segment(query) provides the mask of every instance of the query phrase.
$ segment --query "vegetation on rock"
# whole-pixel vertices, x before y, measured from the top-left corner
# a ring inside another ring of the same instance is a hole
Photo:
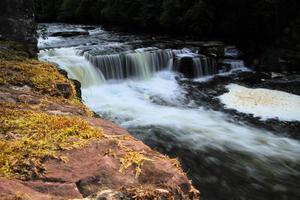
[[[1,104],[1,110],[0,121],[1,125],[0,132],[0,176],[13,178],[27,179],[35,175],[31,173],[39,173],[43,171],[42,162],[43,160],[49,157],[53,158],[66,159],[58,156],[59,151],[82,147],[84,145],[91,139],[100,139],[104,137],[104,134],[103,130],[93,128],[86,122],[77,117],[63,116],[57,116],[44,113],[25,110],[19,110],[15,107],[6,107]]]
[[[52,65],[45,63],[32,60],[28,60],[26,61],[0,61],[0,69],[1,73],[0,76],[3,81],[7,84],[14,85],[28,85],[36,90],[48,95],[53,96],[67,96],[65,95],[71,96],[75,94],[75,88],[70,82],[65,79],[63,75],[59,74],[55,68]],[[58,88],[58,84],[65,84],[69,91],[63,91]],[[68,92],[70,94],[65,94]]]
[[[137,152],[128,152],[124,157],[120,159],[121,164],[120,171],[121,172],[123,172],[129,168],[129,167],[134,166],[135,168],[136,177],[137,179],[141,172],[141,169],[145,161],[150,161],[152,160],[146,157],[141,153]]]
[[[53,158],[67,160],[67,158],[58,156],[61,151],[82,147],[88,143],[91,139],[101,139],[105,136],[103,130],[92,127],[91,125],[80,117],[54,115],[47,112],[42,112],[41,108],[46,107],[52,104],[65,105],[69,105],[85,111],[87,117],[90,113],[77,98],[74,85],[63,75],[59,73],[53,65],[28,58],[28,54],[24,53],[23,46],[17,43],[1,41],[0,46],[0,86],[3,88],[18,87],[22,87],[26,86],[36,94],[43,96],[39,99],[31,96],[29,97],[28,101],[34,101],[33,105],[24,100],[16,104],[5,102],[0,102],[0,122],[1,126],[0,131],[0,176],[9,178],[28,179],[32,179],[36,175],[43,172],[43,161],[48,158]],[[121,144],[119,139],[114,139],[119,143],[121,149],[125,149],[127,153],[123,157],[115,158],[120,160],[120,171],[123,172],[132,166],[135,168],[136,178],[140,174],[144,161],[149,160],[142,153],[133,151],[127,148]],[[63,84],[63,88],[58,86]],[[30,95],[29,91],[25,94]],[[20,97],[16,97],[20,101]]]

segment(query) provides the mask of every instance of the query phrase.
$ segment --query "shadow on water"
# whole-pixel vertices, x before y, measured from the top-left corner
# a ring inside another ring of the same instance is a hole
[[[273,199],[284,200],[296,200],[300,198],[299,190],[300,180],[300,173],[295,169],[299,169],[300,164],[292,162],[279,160],[266,157],[264,158],[258,158],[254,155],[250,155],[242,152],[238,152],[232,149],[220,149],[208,147],[202,150],[196,149],[183,143],[171,135],[176,135],[173,130],[163,127],[151,126],[149,127],[140,127],[128,128],[129,132],[139,139],[145,142],[146,144],[160,152],[168,155],[172,157],[178,157],[181,162],[184,169],[192,180],[194,185],[200,189],[202,198],[208,200],[248,199],[257,200]]]

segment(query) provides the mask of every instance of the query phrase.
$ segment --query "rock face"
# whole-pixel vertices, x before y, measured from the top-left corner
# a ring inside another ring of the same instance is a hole
[[[134,138],[123,129],[108,121],[93,117],[92,113],[79,101],[80,93],[80,83],[68,80],[65,73],[61,73],[52,65],[29,58],[37,56],[37,44],[33,4],[34,0],[0,0],[0,40],[5,40],[0,42],[0,158],[0,199],[31,199],[35,200],[54,199],[158,199],[199,199],[199,193],[192,185],[176,159],[171,159],[152,150],[147,146]],[[75,33],[68,33],[63,36],[71,36]]]
[[[5,40],[14,41],[25,44],[27,46],[27,50],[30,55],[34,57],[36,56],[37,50],[36,27],[35,23],[34,10],[34,0],[0,0],[0,40]]]
[[[152,150],[140,141],[134,138],[123,129],[108,121],[93,117],[91,112],[77,99],[75,86],[52,65],[26,58],[21,55],[8,57],[15,51],[4,43],[0,47],[0,53],[7,56],[0,58],[0,180],[0,199],[31,199],[35,200],[50,199],[144,199],[199,199],[199,192],[194,188],[181,168],[179,162],[175,159],[171,159]],[[39,136],[41,136],[39,140],[30,140]],[[52,148],[52,152],[48,152],[48,145]],[[45,137],[51,131],[50,138]],[[77,124],[72,125],[75,119]]]

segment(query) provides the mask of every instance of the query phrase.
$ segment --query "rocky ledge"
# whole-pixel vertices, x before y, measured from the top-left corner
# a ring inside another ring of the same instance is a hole
[[[81,103],[76,94],[76,89],[72,82],[59,72],[53,65],[28,58],[21,45],[9,42],[0,42],[0,161],[0,199],[129,199],[199,199],[199,192],[192,185],[176,159],[171,159],[152,150],[144,144],[131,136],[125,130],[110,122],[94,117],[90,111]]]

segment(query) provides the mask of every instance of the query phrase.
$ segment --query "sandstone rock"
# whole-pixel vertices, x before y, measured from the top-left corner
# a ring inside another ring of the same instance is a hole
[[[3,83],[0,87],[0,108],[1,122],[9,121],[12,125],[8,124],[10,130],[3,130],[0,137],[3,141],[8,140],[3,147],[12,141],[24,138],[27,133],[32,137],[42,132],[40,128],[35,128],[42,123],[35,121],[43,115],[42,121],[52,117],[59,121],[52,121],[44,126],[50,126],[53,122],[60,126],[69,128],[69,123],[77,120],[70,130],[65,128],[55,137],[66,138],[64,144],[74,144],[73,148],[64,148],[60,146],[60,140],[56,140],[57,147],[48,154],[43,154],[27,161],[25,166],[18,165],[18,161],[27,158],[28,154],[23,157],[23,148],[16,145],[18,153],[22,152],[17,157],[6,161],[7,156],[1,157],[1,162],[10,162],[8,169],[12,169],[13,173],[7,173],[2,171],[0,181],[0,199],[31,199],[35,200],[54,199],[80,199],[88,197],[90,199],[133,199],[137,196],[141,199],[199,199],[199,193],[193,187],[186,175],[175,161],[152,150],[140,141],[134,138],[126,131],[111,122],[98,118],[92,118],[91,114],[85,106],[73,96],[70,99],[72,85],[67,80],[62,78],[61,82],[53,84],[65,95],[56,95],[32,89],[26,86],[21,87]],[[34,121],[27,130],[27,126],[20,126],[14,119],[27,112],[25,119]],[[86,142],[79,143],[80,138],[71,137],[85,130],[90,130],[81,136]],[[93,133],[101,131],[101,137],[92,137]],[[49,133],[47,127],[42,127],[45,133]],[[50,132],[51,138],[55,136],[56,132]],[[48,142],[52,144],[52,140],[45,140],[43,144]],[[83,122],[77,130],[76,124]],[[33,143],[39,144],[39,140],[34,140]],[[53,75],[59,72],[52,70]],[[42,152],[48,151],[40,147]],[[32,114],[35,118],[30,118]],[[46,136],[41,134],[41,138]],[[31,148],[30,144],[27,148]]]

